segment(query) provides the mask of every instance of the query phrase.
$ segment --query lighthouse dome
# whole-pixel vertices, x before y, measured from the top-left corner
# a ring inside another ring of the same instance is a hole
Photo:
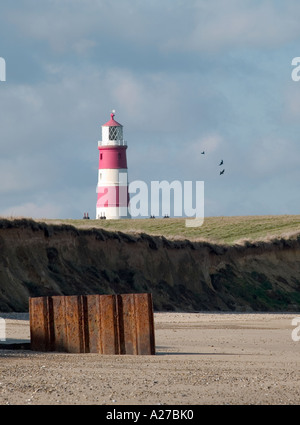
[[[115,120],[114,117],[115,115],[113,111],[111,114],[111,119],[107,122],[104,124],[103,125],[103,126],[108,127],[114,127],[119,126],[117,127],[122,127],[122,125]]]

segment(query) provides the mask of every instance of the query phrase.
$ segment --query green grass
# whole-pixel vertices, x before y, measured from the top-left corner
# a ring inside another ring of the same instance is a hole
[[[242,243],[246,241],[270,240],[274,238],[283,237],[289,238],[294,235],[300,234],[300,215],[270,215],[266,216],[244,216],[222,217],[208,217],[204,219],[204,224],[200,227],[185,227],[185,219],[181,218],[155,219],[134,219],[112,220],[53,220],[47,219],[35,220],[53,224],[67,224],[72,225],[78,228],[98,228],[132,234],[142,233],[146,233],[150,235],[161,235],[169,239],[188,239],[194,241],[206,240],[211,242],[227,244]]]

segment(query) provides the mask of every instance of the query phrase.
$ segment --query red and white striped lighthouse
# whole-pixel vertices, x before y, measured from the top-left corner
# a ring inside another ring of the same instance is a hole
[[[114,120],[115,111],[112,111],[110,120],[106,123],[102,125],[102,140],[98,142],[99,158],[98,183],[97,188],[97,195],[96,218],[117,219],[126,218],[130,218],[128,207],[129,202],[128,185],[128,176],[126,152],[127,144],[123,138],[123,126]]]

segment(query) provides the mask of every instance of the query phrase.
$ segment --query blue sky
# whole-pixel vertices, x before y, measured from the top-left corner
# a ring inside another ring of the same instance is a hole
[[[130,181],[142,180],[148,183],[154,180],[205,181],[205,216],[281,214],[300,214],[299,184],[300,180],[300,83],[292,80],[292,59],[300,55],[300,3],[296,1],[246,0],[84,0],[15,0],[1,3],[0,28],[0,56],[6,60],[6,82],[0,82],[0,215],[42,218],[80,218],[88,211],[91,218],[95,218],[98,159],[97,141],[101,139],[101,125],[109,120],[111,110],[116,109],[116,120],[124,125],[124,136],[128,143],[127,155]],[[221,158],[224,162],[225,174],[219,175]]]

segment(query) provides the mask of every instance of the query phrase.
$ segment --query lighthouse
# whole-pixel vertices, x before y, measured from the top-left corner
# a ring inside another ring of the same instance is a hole
[[[99,158],[97,193],[96,218],[117,219],[130,218],[128,207],[129,203],[127,159],[126,156],[127,144],[123,138],[123,126],[114,119],[116,111],[112,111],[110,120],[102,125],[102,140],[98,142]]]

